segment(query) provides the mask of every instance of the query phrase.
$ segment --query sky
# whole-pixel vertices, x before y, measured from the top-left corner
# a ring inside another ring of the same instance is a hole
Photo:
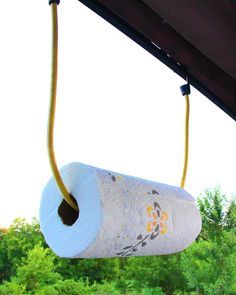
[[[76,0],[62,1],[59,7],[59,65],[58,98],[55,128],[55,152],[59,167],[74,161],[80,162],[117,172],[178,186],[181,178],[183,161],[185,100],[178,89],[185,81],[131,40]],[[27,0],[23,1],[2,1],[0,13],[0,34],[1,38],[0,55],[0,123],[1,133],[0,156],[1,203],[0,208],[0,226],[7,226],[17,217],[25,217],[29,219],[34,216],[38,216],[41,194],[44,187],[51,175],[48,159],[46,139],[50,81],[51,47],[51,11],[46,1]],[[192,87],[191,101],[189,166],[186,184],[186,190],[196,197],[207,188],[212,188],[218,185],[229,197],[236,192],[236,122],[196,90]]]

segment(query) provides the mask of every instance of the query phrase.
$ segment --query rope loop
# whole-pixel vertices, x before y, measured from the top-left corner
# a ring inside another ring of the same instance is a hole
[[[77,205],[74,201],[72,196],[67,189],[62,179],[57,166],[55,157],[54,148],[54,127],[56,107],[57,80],[58,64],[58,25],[57,6],[60,2],[60,0],[49,0],[49,4],[51,5],[52,9],[52,60],[51,81],[50,104],[49,112],[48,127],[48,149],[49,159],[51,167],[52,172],[58,187],[60,190],[62,195],[65,200],[74,210],[79,211],[79,209]],[[189,96],[191,92],[190,89],[190,85],[187,78],[187,84],[181,86],[180,88],[183,96],[185,96],[186,107],[185,124],[185,147],[184,164],[180,187],[184,188],[186,180],[188,164],[189,146],[189,123],[190,105]]]

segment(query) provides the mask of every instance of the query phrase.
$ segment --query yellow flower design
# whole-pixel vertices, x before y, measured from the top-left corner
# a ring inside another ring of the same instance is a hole
[[[149,233],[144,235],[143,234],[139,234],[136,238],[136,242],[135,243],[131,243],[123,248],[120,252],[116,253],[117,256],[122,257],[129,257],[138,254],[134,254],[138,251],[147,245],[151,241],[155,239],[159,234],[165,234],[167,231],[166,221],[168,220],[168,216],[167,212],[161,210],[161,209],[160,205],[156,202],[154,202],[153,206],[149,205],[146,209],[147,214],[150,219],[147,224],[146,229],[146,231]]]
[[[168,220],[168,216],[167,212],[161,210],[161,209],[160,205],[156,202],[154,202],[154,206],[150,206],[150,204],[146,209],[147,214],[150,219],[148,223],[147,222],[146,230],[148,233],[152,233],[150,237],[150,239],[153,239],[157,237],[159,233],[164,234],[167,232],[167,228],[166,221]]]

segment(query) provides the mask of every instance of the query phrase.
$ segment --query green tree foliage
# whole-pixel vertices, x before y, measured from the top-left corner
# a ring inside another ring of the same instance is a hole
[[[43,237],[40,231],[39,224],[35,218],[31,224],[27,223],[25,219],[17,218],[13,223],[8,230],[1,233],[0,236],[0,281],[8,279],[15,274],[18,267],[23,262],[22,258],[27,256],[27,251],[31,249],[36,245],[40,243],[45,244]]]
[[[233,198],[229,204],[226,214],[225,221],[225,227],[228,231],[229,230],[236,232],[236,198]]]
[[[222,241],[216,242],[200,240],[198,243],[195,243],[181,255],[182,265],[183,272],[186,277],[188,281],[188,286],[193,289],[201,291],[201,294],[220,295],[221,294],[230,294],[230,289],[231,279],[233,275],[233,270],[235,267],[234,263],[236,254],[236,239],[232,239],[232,237],[226,232]]]
[[[86,281],[88,279],[90,283],[97,282],[99,283],[105,280],[110,281],[118,279],[119,269],[119,259],[94,259],[90,260],[84,259],[63,259],[56,257],[55,262],[56,271],[60,273],[65,279],[69,279],[73,277],[74,279],[78,280],[82,278]]]
[[[22,286],[14,282],[7,282],[1,285],[0,286],[0,295],[22,295],[26,294],[25,291],[25,290],[24,286]]]
[[[203,229],[197,240],[187,249],[179,254],[163,256],[101,259],[63,259],[55,256],[45,243],[36,220],[29,224],[23,219],[16,219],[9,229],[0,229],[0,295],[65,295],[107,294],[142,295],[170,295],[190,294],[229,295],[236,294],[236,201],[235,197],[227,198],[217,189],[207,191],[197,200],[203,220]]]
[[[236,213],[235,198],[232,198],[229,202],[225,196],[221,194],[219,188],[217,188],[212,191],[206,191],[206,194],[199,199],[198,202],[201,213],[203,224],[203,228],[197,243],[195,243],[182,253],[181,254],[181,264],[183,273],[187,279],[189,288],[197,290],[203,294],[221,295],[229,294],[233,294],[233,287],[236,282],[233,273],[236,263],[236,250],[235,219]]]
[[[19,284],[24,286],[26,291],[30,292],[34,292],[40,289],[45,286],[54,284],[62,278],[58,273],[54,271],[55,267],[53,261],[54,259],[49,249],[43,249],[40,245],[36,245],[32,250],[28,251],[28,254],[26,258],[23,258],[23,264],[18,267],[16,275],[12,281]]]
[[[218,239],[221,235],[223,230],[231,230],[235,229],[236,223],[236,205],[235,198],[233,198],[229,201],[226,196],[221,193],[219,188],[215,188],[214,190],[206,190],[205,195],[198,198],[198,203],[201,214],[202,220],[203,225],[202,230],[200,237],[207,240],[209,239],[213,240]]]
[[[116,295],[120,294],[118,290],[115,289],[115,284],[113,283],[97,284],[95,283],[91,285],[87,282],[82,281],[84,280],[75,281],[74,279],[69,279],[71,280],[58,281],[58,283],[41,288],[41,289],[34,294],[39,295],[62,295],[66,294],[73,295],[83,295],[98,294],[96,295],[112,294]]]
[[[132,286],[138,291],[144,287],[152,289],[157,287],[157,286],[161,287],[165,294],[172,294],[176,290],[184,290],[186,284],[184,275],[182,273],[180,262],[181,254],[175,254],[177,255],[142,257],[129,258],[127,265],[124,272],[124,278],[132,282]]]

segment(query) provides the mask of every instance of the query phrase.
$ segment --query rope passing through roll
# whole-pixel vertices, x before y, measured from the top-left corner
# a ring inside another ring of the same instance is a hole
[[[60,190],[62,195],[65,200],[74,210],[79,211],[78,205],[74,202],[73,198],[68,190],[65,185],[62,179],[58,169],[55,157],[54,146],[54,129],[55,117],[56,107],[57,85],[58,59],[58,26],[57,5],[61,2],[58,0],[50,0],[49,3],[51,5],[52,13],[52,54],[51,77],[50,101],[49,113],[48,124],[48,151],[50,164],[53,175],[58,187]]]

